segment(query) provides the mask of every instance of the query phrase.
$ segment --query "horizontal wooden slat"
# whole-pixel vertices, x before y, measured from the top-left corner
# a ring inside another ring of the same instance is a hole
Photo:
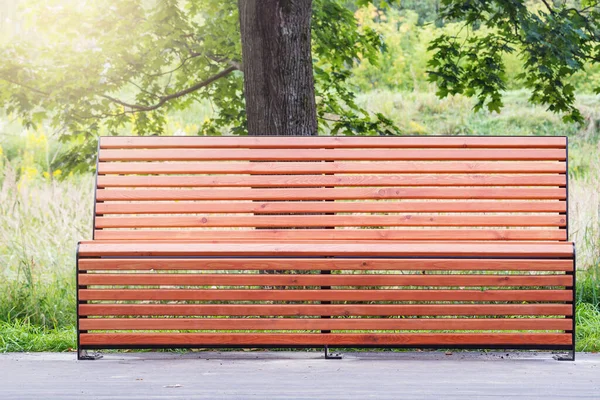
[[[466,275],[462,274],[450,275],[446,274],[438,275],[366,274],[355,275],[351,274],[322,275],[314,274],[310,275],[240,274],[96,274],[79,274],[79,285],[161,285],[210,286],[215,285],[238,286],[392,286],[433,286],[438,287],[453,286],[572,286],[572,275]]]
[[[332,136],[310,137],[235,137],[100,137],[100,149],[135,148],[273,148],[277,149],[294,148],[320,148],[324,147],[345,148],[412,148],[416,147],[445,148],[564,148],[566,144],[566,137],[486,137],[482,136],[466,137],[445,137],[439,136],[417,137],[338,137]]]
[[[468,316],[505,315],[555,315],[568,316],[572,315],[572,306],[568,304],[487,304],[468,305],[462,304],[456,305],[440,304],[382,305],[378,304],[362,305],[358,304],[332,305],[273,305],[269,304],[253,305],[240,304],[164,305],[132,304],[79,304],[79,316],[121,316],[125,315],[134,316],[152,315],[163,316],[167,315],[178,316],[317,316],[323,315],[332,316]]]
[[[552,216],[530,215],[487,215],[473,216],[457,215],[453,216],[441,215],[417,215],[405,214],[390,216],[357,216],[353,215],[323,216],[310,215],[284,216],[194,216],[187,217],[175,216],[143,217],[96,217],[96,228],[187,227],[314,227],[333,226],[344,227],[367,226],[466,226],[471,227],[478,226],[482,227],[499,226],[531,227],[542,226],[566,226],[566,217],[559,215]]]
[[[492,160],[497,161],[515,160],[564,161],[566,157],[566,149],[404,149],[400,151],[392,149],[372,149],[367,151],[351,149],[286,149],[139,149],[104,149],[99,152],[99,161],[238,161],[242,160],[259,161],[289,161],[293,160],[302,161],[338,160],[342,161],[353,160],[429,160],[433,161],[450,160]]]
[[[193,189],[180,190],[176,189],[97,189],[97,201],[109,201],[113,200],[126,201],[177,200],[337,200],[372,199],[514,199],[529,199],[544,200],[551,199],[562,200],[566,199],[566,188],[506,188],[502,187],[482,188],[469,187],[465,188],[446,187],[426,188],[408,187],[392,188],[297,188],[275,189],[213,189],[209,190]]]
[[[79,246],[79,256],[172,256],[287,256],[372,256],[376,254],[382,257],[388,256],[397,257],[425,257],[464,256],[475,257],[479,256],[496,257],[539,257],[543,258],[566,257],[573,257],[573,243],[513,243],[509,242],[499,243],[437,243],[433,244],[421,243],[397,243],[363,244],[359,247],[354,244],[314,244],[309,247],[305,244],[283,243],[214,244],[198,243],[157,243],[153,242],[131,243],[105,243],[97,242],[81,242]]]
[[[424,334],[293,334],[222,334],[164,333],[122,334],[112,333],[108,334],[82,333],[80,341],[81,345],[157,345],[202,347],[202,345],[219,345],[223,346],[232,345],[281,345],[290,346],[313,345],[317,346],[330,345],[379,345],[418,346],[433,345],[437,346],[468,345],[496,346],[501,345],[525,345],[530,346],[553,345],[572,345],[572,334],[566,334],[532,333],[506,334],[436,334],[432,333]]]
[[[260,174],[298,174],[331,173],[414,173],[418,174],[425,173],[566,173],[566,162],[525,161],[515,162],[489,161],[481,161],[463,162],[459,161],[445,162],[405,162],[339,162],[334,162],[186,162],[100,162],[98,166],[98,174],[105,174]]]
[[[410,175],[348,175],[344,176],[322,175],[302,175],[280,176],[276,175],[256,176],[233,175],[225,176],[99,176],[97,182],[98,187],[242,187],[300,187],[333,186],[347,187],[358,186],[492,186],[564,186],[566,182],[566,175],[535,174],[522,174],[504,175],[496,174],[440,175],[412,174]]]
[[[212,240],[220,241],[245,240],[261,241],[266,240],[290,241],[305,240],[382,240],[421,240],[425,241],[448,240],[460,241],[485,240],[520,241],[525,240],[548,241],[563,241],[567,239],[566,230],[562,229],[546,229],[542,230],[536,229],[414,229],[410,230],[384,229],[348,229],[270,230],[182,230],[105,230],[95,230],[95,238],[99,240]]]
[[[573,260],[547,260],[539,259],[517,260],[491,259],[393,259],[292,259],[288,258],[270,259],[175,259],[163,258],[141,259],[87,259],[78,260],[78,270],[182,270],[350,270],[423,270],[442,271],[465,270],[500,271],[573,271]]]
[[[306,318],[298,319],[282,318],[158,318],[85,318],[79,320],[80,329],[85,330],[217,330],[349,330],[497,330],[567,330],[572,329],[572,321],[568,319],[550,318],[505,319],[501,318],[444,318],[440,319],[406,318],[334,318],[328,319]]]
[[[570,290],[415,290],[276,290],[271,289],[263,290],[205,289],[135,289],[131,290],[117,289],[81,289],[79,293],[79,300],[167,300],[220,301],[548,301],[572,301],[572,294]]]
[[[566,201],[454,201],[390,202],[386,201],[376,202],[306,202],[206,202],[140,203],[100,203],[96,205],[96,214],[178,214],[201,213],[329,213],[340,212],[344,213],[355,212],[363,213],[374,212],[517,212],[566,212]]]

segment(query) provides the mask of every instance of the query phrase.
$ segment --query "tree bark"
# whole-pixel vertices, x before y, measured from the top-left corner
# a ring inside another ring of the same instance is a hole
[[[238,0],[241,32],[245,99],[249,135],[281,135],[308,136],[317,134],[317,123],[311,48],[311,27],[312,0]]]

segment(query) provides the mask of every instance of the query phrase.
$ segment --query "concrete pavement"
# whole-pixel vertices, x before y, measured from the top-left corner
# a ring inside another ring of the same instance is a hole
[[[500,398],[537,399],[600,399],[600,354],[578,354],[576,362],[554,361],[549,353],[456,352],[449,354],[442,352],[415,352],[345,353],[343,360],[323,360],[322,352],[261,352],[196,352],[183,354],[171,353],[106,353],[103,359],[94,361],[76,361],[75,353],[24,353],[0,354],[0,399],[144,399],[379,399],[477,399]]]

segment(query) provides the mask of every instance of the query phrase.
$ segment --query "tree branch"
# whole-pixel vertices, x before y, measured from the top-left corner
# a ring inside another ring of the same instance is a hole
[[[15,85],[20,86],[24,88],[34,92],[45,96],[49,96],[49,93],[43,91],[36,88],[14,80],[10,78],[3,75],[0,75],[0,79],[5,80],[5,81]]]
[[[164,96],[159,97],[158,103],[149,106],[136,104],[131,104],[104,94],[98,95],[124,107],[127,107],[137,111],[152,111],[157,109],[169,101],[186,95],[200,89],[238,69],[234,66],[232,66],[212,76],[207,79],[181,91]]]
[[[546,0],[542,0],[542,2],[543,2],[550,13],[551,14],[555,14],[555,12],[551,7]]]
[[[152,77],[158,77],[166,75],[175,72],[180,69],[190,60],[194,58],[196,58],[203,55],[202,53],[190,53],[192,54],[188,57],[183,59],[178,66],[171,70],[164,72],[157,73],[153,74],[146,74],[147,76]]]

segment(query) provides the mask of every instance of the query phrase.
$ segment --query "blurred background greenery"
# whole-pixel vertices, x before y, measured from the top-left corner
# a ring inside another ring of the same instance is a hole
[[[346,1],[360,24],[371,27],[382,36],[386,46],[376,66],[366,59],[353,67],[350,81],[360,106],[373,113],[380,112],[390,118],[404,134],[419,135],[569,135],[569,173],[570,239],[576,241],[578,262],[578,350],[600,351],[600,98],[592,89],[600,86],[600,66],[596,65],[571,77],[577,92],[577,105],[585,120],[583,124],[565,123],[560,116],[527,102],[528,93],[517,77],[522,72],[516,55],[506,57],[507,90],[504,96],[505,107],[499,113],[486,111],[473,112],[474,100],[460,95],[439,99],[435,94],[436,89],[427,79],[428,43],[442,32],[456,33],[458,25],[439,23],[436,13],[439,2],[435,0],[409,0],[384,11],[371,6],[359,8],[351,1]],[[75,347],[75,299],[74,252],[76,241],[91,238],[93,174],[75,169],[64,169],[62,159],[81,145],[77,140],[59,141],[61,131],[47,123],[38,124],[36,128],[26,128],[21,120],[12,114],[0,112],[0,351],[66,350]],[[165,135],[196,135],[203,124],[215,116],[213,104],[206,100],[194,102],[184,110],[173,110],[166,115]],[[0,2],[0,43],[24,32],[18,17],[18,2]],[[130,135],[130,126],[125,125],[119,132]],[[226,128],[221,128],[221,134],[230,134]]]

